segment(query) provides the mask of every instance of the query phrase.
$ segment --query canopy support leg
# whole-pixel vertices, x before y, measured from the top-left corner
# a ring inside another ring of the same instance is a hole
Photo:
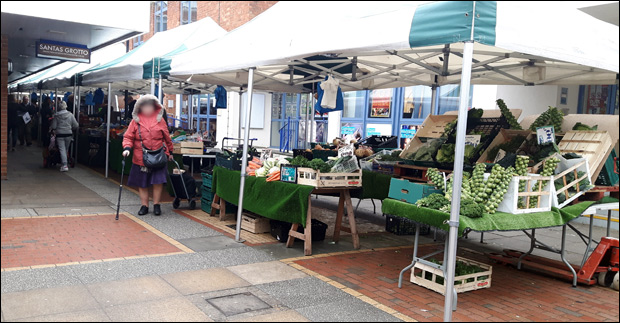
[[[448,322],[452,320],[452,309],[456,307],[455,302],[454,282],[456,261],[457,243],[459,225],[461,189],[462,185],[465,141],[468,111],[473,51],[473,41],[468,41],[464,43],[462,70],[462,75],[460,87],[460,97],[456,140],[453,185],[453,197],[451,207],[450,219],[448,223],[450,227],[449,231],[446,263],[444,263],[446,276],[446,288],[444,310],[444,321]]]
[[[240,183],[239,202],[238,200],[237,220],[235,240],[237,242],[245,242],[240,238],[241,228],[241,224],[243,209],[243,205],[245,181],[247,175],[246,173],[246,169],[248,162],[248,144],[250,133],[250,119],[252,106],[253,90],[254,72],[255,68],[250,68],[248,76],[248,85],[247,94],[248,92],[247,106],[245,110],[244,127],[243,155],[242,159]]]
[[[80,108],[81,104],[80,95],[80,87],[78,84],[76,94],[74,94],[74,103],[76,106],[75,113],[74,115],[79,125]],[[75,135],[74,143],[73,148],[74,146],[74,164],[77,164],[78,152],[78,146],[79,130]]]
[[[106,138],[106,152],[105,157],[106,155],[105,168],[105,178],[108,178],[109,172],[109,159],[110,133],[111,111],[111,84],[109,81],[108,86],[108,90],[107,111],[107,117]]]
[[[43,142],[42,123],[42,115],[41,115],[43,100],[42,93],[42,89],[39,89],[39,104],[38,111],[39,109],[38,118],[38,136],[39,146],[43,146]]]

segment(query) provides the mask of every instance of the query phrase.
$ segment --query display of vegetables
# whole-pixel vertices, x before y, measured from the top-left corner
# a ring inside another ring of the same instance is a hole
[[[484,174],[486,169],[486,165],[482,163],[479,163],[474,166],[471,179],[471,184],[470,184],[472,192],[471,192],[473,200],[478,203],[483,203],[482,195],[484,188]]]
[[[569,198],[578,193],[576,192],[586,191],[593,187],[588,177],[586,177],[578,183],[571,187],[567,190]],[[556,179],[554,183],[556,191],[561,189],[565,186],[564,181],[565,179],[566,183],[571,183],[576,180],[574,172],[570,172],[560,178]],[[565,192],[557,194],[558,201],[560,204],[566,201],[567,198]],[[577,171],[577,178],[583,177],[586,173],[582,171]]]
[[[441,146],[445,141],[445,139],[433,139],[435,140],[430,140],[421,146],[412,157],[411,160],[419,161],[432,162],[434,157]]]
[[[573,126],[572,130],[585,131],[593,131],[598,130],[598,126],[596,125],[592,127],[591,127],[580,122],[578,122]]]
[[[450,200],[446,199],[444,195],[436,193],[433,193],[423,198],[418,200],[415,204],[419,207],[424,207],[432,209],[438,210],[445,206],[450,204]]]
[[[461,188],[461,199],[472,199],[470,180],[471,178],[471,174],[467,172],[463,172],[463,178]],[[453,187],[454,186],[453,181],[453,176],[450,176],[447,181],[445,191],[445,197],[450,200],[452,199]]]
[[[540,175],[545,176],[553,176],[557,167],[560,162],[559,158],[554,157],[550,157],[545,161]],[[532,196],[530,199],[530,208],[534,208],[538,207],[538,203],[539,199],[538,196]],[[541,181],[542,188],[547,185],[547,181]],[[532,190],[536,190],[539,185],[538,182]]]
[[[502,99],[497,99],[496,102],[502,114],[509,124],[511,129],[521,130],[523,129],[505,103]]]
[[[471,218],[478,218],[483,216],[484,210],[482,206],[470,199],[462,199],[460,205],[460,215],[465,216]],[[451,205],[446,205],[439,210],[446,213],[450,213],[451,209]]]
[[[562,129],[561,127],[564,115],[560,110],[555,107],[549,106],[548,110],[541,114],[530,126],[530,130],[535,131],[539,127],[550,126],[550,125],[554,126],[555,133],[560,133]]]
[[[429,180],[435,187],[444,191],[446,190],[444,178],[443,173],[439,172],[437,168],[429,168],[427,171],[427,177]]]
[[[516,153],[526,139],[526,137],[518,135],[507,141],[492,148],[488,148],[487,155],[489,161],[494,161],[501,149],[507,153]]]

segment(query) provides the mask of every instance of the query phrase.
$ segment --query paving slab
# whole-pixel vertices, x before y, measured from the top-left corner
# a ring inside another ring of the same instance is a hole
[[[231,322],[309,322],[309,320],[305,317],[299,313],[293,310],[285,310],[267,314],[259,315],[251,317],[241,319],[237,320],[231,320]]]
[[[174,288],[158,276],[147,276],[138,278],[93,284],[86,286],[93,297],[104,307],[143,302],[164,298],[168,298],[180,295]]]
[[[251,284],[224,268],[216,268],[211,269],[174,273],[161,276],[165,280],[183,295],[195,294],[208,292],[249,286]]]
[[[123,322],[212,322],[212,320],[189,301],[182,297],[172,297],[153,301],[123,305],[105,308],[106,314],[110,317],[112,321]]]
[[[1,297],[2,309],[4,317],[7,321],[47,315],[78,311],[96,309],[98,305],[97,301],[93,298],[85,287],[81,286],[69,286],[67,287],[61,287],[2,294]]]
[[[61,267],[44,268],[34,269],[26,269],[14,271],[10,271],[2,272],[1,277],[1,293],[7,293],[37,289],[49,288],[72,285],[77,285],[81,283],[77,275],[67,267],[63,266]]]
[[[307,276],[306,274],[279,261],[268,262],[251,264],[229,267],[227,269],[247,281],[253,285],[257,285],[270,283],[278,281],[290,280],[294,279],[303,278]]]
[[[305,307],[296,310],[311,321],[334,322],[403,322],[394,316],[380,310],[360,300],[354,299],[340,300],[324,304]]]
[[[33,317],[23,319],[13,320],[16,322],[110,322],[110,320],[103,310],[99,309],[92,309],[94,310],[89,310],[73,312],[56,314]]]
[[[255,286],[260,290],[270,295],[281,302],[285,306],[292,309],[296,309],[316,305],[331,303],[340,300],[354,297],[314,277],[307,277],[305,278],[283,281],[260,285]]]
[[[245,247],[222,250],[215,250],[198,253],[214,265],[212,267],[226,267],[247,264],[252,263],[272,261],[276,259],[266,253],[251,247],[243,246]]]
[[[207,299],[208,304],[209,303],[217,309],[223,314],[228,317],[241,314],[264,310],[270,308],[271,306],[251,293],[247,292],[237,294]]]
[[[153,257],[141,258],[139,261],[154,274],[163,275],[173,273],[221,267],[197,253],[190,253],[186,254],[182,254]]]
[[[154,275],[154,271],[138,259],[129,259],[131,260],[114,261],[67,266],[80,280],[84,284],[89,284],[108,281],[112,281]]]
[[[193,250],[198,252],[200,251],[219,250],[242,247],[245,246],[241,243],[235,242],[234,239],[224,235],[217,236],[213,236],[196,238],[184,239],[176,240]]]
[[[39,208],[35,208],[34,211],[39,215],[58,215],[81,214],[110,214],[116,210],[110,206],[69,206],[67,207]]]

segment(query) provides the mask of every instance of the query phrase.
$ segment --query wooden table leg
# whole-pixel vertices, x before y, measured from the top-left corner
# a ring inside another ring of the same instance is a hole
[[[226,215],[226,201],[222,198],[220,198],[219,216],[220,221],[223,221]]]
[[[360,249],[360,245],[359,236],[357,232],[356,223],[354,214],[354,210],[351,199],[349,190],[344,190],[344,197],[348,215],[353,244],[354,248],[356,249]]]
[[[216,194],[215,193],[214,198],[211,206],[211,210],[210,215],[211,217],[215,216],[215,211],[220,209],[220,203],[219,205],[220,197]]]
[[[298,223],[294,223],[291,227],[286,245],[287,249],[293,246],[295,239],[299,239],[304,241],[304,254],[309,257],[312,253],[312,231],[311,220],[312,216],[311,209],[311,196],[309,196],[308,201],[309,201],[308,206],[307,217],[306,222],[306,226],[304,230],[304,234],[297,232],[299,225]]]
[[[311,203],[311,198],[309,195],[308,202],[308,206],[306,224],[304,231],[305,238],[304,245],[304,252],[305,256],[309,256],[312,255],[312,224],[311,220],[312,216]]]
[[[340,235],[342,220],[344,212],[344,190],[343,190],[341,191],[340,191],[338,207],[337,213],[337,217],[335,223],[334,229],[333,240],[334,242],[338,242],[340,238]]]

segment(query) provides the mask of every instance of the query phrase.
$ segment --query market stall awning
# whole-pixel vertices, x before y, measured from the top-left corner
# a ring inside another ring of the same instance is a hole
[[[558,2],[500,2],[444,1],[440,2],[366,2],[353,5],[349,2],[281,2],[249,22],[219,39],[171,57],[169,73],[173,79],[188,80],[195,83],[243,86],[247,81],[247,68],[256,67],[255,88],[265,90],[289,90],[305,91],[303,85],[317,81],[330,72],[339,79],[344,91],[417,85],[456,84],[460,79],[463,50],[462,41],[472,37],[476,40],[472,78],[472,84],[542,85],[547,84],[609,84],[615,81],[618,70],[618,27],[601,21],[575,9],[565,9]],[[311,26],[300,23],[294,12],[303,12],[307,16],[316,18]],[[475,5],[477,16],[475,28],[464,13],[472,10]],[[307,59],[320,54],[328,59],[316,62]],[[336,70],[348,66],[355,66],[350,73],[341,73]]]
[[[153,62],[159,63],[159,58],[170,54],[179,53],[203,44],[224,35],[225,31],[210,18],[206,18],[196,22],[156,34],[142,45],[123,55],[105,63],[82,72],[81,84],[85,86],[103,86],[110,82],[114,83],[115,88],[139,89],[148,88],[150,84],[144,79],[157,78],[158,65],[153,69]],[[146,67],[150,73],[145,73]]]

